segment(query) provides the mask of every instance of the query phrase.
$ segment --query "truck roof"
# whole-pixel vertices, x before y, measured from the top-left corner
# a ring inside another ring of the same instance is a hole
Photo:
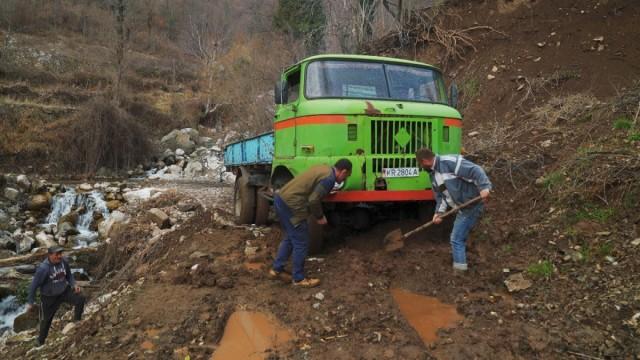
[[[288,67],[285,72],[289,71],[290,69],[304,63],[316,60],[326,60],[330,59],[337,60],[341,60],[345,59],[350,60],[359,60],[379,62],[393,63],[426,67],[432,68],[440,71],[440,69],[432,65],[415,61],[408,60],[396,58],[379,56],[362,55],[342,54],[323,54],[321,55],[317,55],[306,58]]]

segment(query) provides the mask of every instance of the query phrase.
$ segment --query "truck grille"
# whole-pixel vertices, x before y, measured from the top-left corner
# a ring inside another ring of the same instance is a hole
[[[431,123],[423,120],[387,120],[375,119],[371,121],[371,155],[414,155],[417,149],[424,147],[430,147]]]

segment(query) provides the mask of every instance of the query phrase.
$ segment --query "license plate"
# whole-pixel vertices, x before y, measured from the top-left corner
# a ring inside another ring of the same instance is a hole
[[[383,168],[383,177],[387,178],[408,177],[415,177],[419,176],[419,172],[418,168],[412,168]]]

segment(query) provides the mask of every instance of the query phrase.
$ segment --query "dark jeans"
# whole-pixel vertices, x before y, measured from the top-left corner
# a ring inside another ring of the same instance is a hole
[[[292,256],[293,268],[293,280],[297,282],[305,279],[304,268],[305,259],[307,255],[309,246],[309,235],[308,224],[306,220],[294,226],[291,222],[292,213],[290,209],[277,194],[274,199],[274,207],[281,224],[285,231],[285,236],[279,245],[279,249],[275,260],[273,264],[273,269],[280,272],[283,271],[286,264],[290,256]]]
[[[83,312],[85,301],[84,297],[75,293],[71,287],[67,287],[63,293],[57,296],[41,296],[40,325],[40,331],[38,341],[41,346],[45,342],[53,319],[57,311],[62,303],[68,303],[74,306],[74,321],[80,321]]]

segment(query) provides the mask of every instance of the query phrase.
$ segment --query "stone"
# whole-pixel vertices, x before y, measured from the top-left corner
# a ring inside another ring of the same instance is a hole
[[[63,335],[67,335],[69,332],[75,328],[75,323],[71,322],[71,323],[66,324],[61,332]]]
[[[60,217],[58,221],[58,227],[59,227],[64,223],[68,223],[74,226],[77,222],[79,218],[79,215],[77,211],[72,211]]]
[[[20,254],[26,253],[30,251],[35,243],[36,243],[34,239],[24,234],[17,234],[19,235],[14,235],[14,239],[17,253]]]
[[[185,155],[185,151],[182,149],[178,148],[177,150],[176,148],[175,155],[178,156],[183,156]]]
[[[631,240],[631,244],[634,246],[636,246],[640,245],[640,238],[637,238],[632,241]]]
[[[509,292],[521,291],[529,288],[532,286],[532,282],[524,277],[522,273],[518,273],[509,276],[504,282]]]
[[[23,313],[14,319],[13,329],[16,333],[19,332],[36,328],[39,323],[39,315],[38,317],[39,309],[35,308],[31,310],[33,311]],[[38,307],[37,304],[33,307]]]
[[[125,213],[115,210],[117,211],[113,211],[107,220],[100,223],[98,227],[98,231],[99,235],[103,238],[108,238],[112,230],[116,224],[125,223],[128,221],[129,217]]]
[[[179,175],[183,174],[182,173],[182,169],[180,166],[176,165],[170,165],[167,169],[166,174]]]
[[[184,171],[185,176],[190,177],[202,176],[204,173],[204,168],[200,162],[198,161],[193,161],[189,162]]]
[[[145,201],[151,198],[151,197],[156,191],[155,189],[149,188],[143,188],[143,189],[132,191],[125,192],[123,195],[124,199],[128,202],[140,202]]]
[[[27,204],[27,208],[32,211],[37,211],[45,209],[49,209],[51,205],[51,196],[48,192],[47,194],[40,194],[32,196],[29,200]]]
[[[475,137],[479,135],[480,133],[478,131],[475,131],[471,132],[467,135],[470,137]]]
[[[186,212],[195,211],[199,206],[198,202],[193,201],[189,201],[181,200],[177,205],[177,209],[182,212]]]
[[[111,212],[121,207],[122,205],[121,201],[117,200],[111,200],[107,202],[106,201],[106,206],[109,211]]]
[[[488,74],[487,77],[488,80],[492,80],[496,78],[494,75],[490,74]]]
[[[0,209],[0,230],[7,230],[9,227],[11,222],[11,218],[4,210]]]
[[[498,67],[494,65],[491,70],[491,72],[495,73],[498,72]]]
[[[78,186],[78,190],[85,192],[91,191],[93,190],[93,186],[87,183],[84,183]]]
[[[314,295],[314,298],[321,301],[324,300],[325,297],[323,293],[321,292],[319,292]]]
[[[18,188],[24,191],[29,191],[31,187],[31,183],[27,176],[25,175],[18,175],[16,179],[16,183],[18,187]]]
[[[215,146],[215,142],[212,138],[208,137],[199,137],[197,143],[197,145],[202,146],[207,148],[211,148]]]
[[[57,237],[63,237],[75,235],[79,234],[79,232],[77,228],[76,228],[74,224],[67,222],[63,222],[58,225],[58,228]]]
[[[162,229],[169,228],[171,225],[169,217],[166,213],[161,210],[156,208],[152,208],[147,212],[148,218]]]
[[[0,249],[7,249],[14,250],[15,248],[15,242],[11,233],[7,232],[9,231],[0,230]]]
[[[35,236],[35,239],[38,244],[39,247],[43,247],[46,248],[57,245],[52,235],[49,235],[42,231]]]
[[[19,191],[13,188],[8,187],[4,189],[4,197],[11,201],[17,201],[19,197],[20,193]]]

